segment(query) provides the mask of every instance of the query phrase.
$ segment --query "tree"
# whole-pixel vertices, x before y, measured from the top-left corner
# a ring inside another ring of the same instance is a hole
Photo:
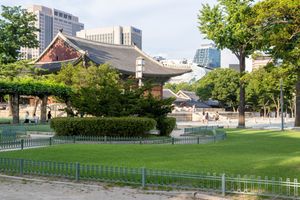
[[[249,103],[251,103],[253,109],[259,111],[263,108],[264,116],[265,118],[267,113],[272,109],[275,109],[278,118],[281,109],[280,104],[280,79],[283,78],[283,87],[284,101],[289,103],[285,107],[289,108],[291,113],[293,114],[293,101],[288,101],[293,99],[293,92],[294,88],[293,86],[295,82],[295,77],[291,76],[290,70],[291,68],[287,66],[274,66],[273,64],[269,64],[267,67],[261,68],[256,70],[251,73],[247,74],[245,78],[247,83],[246,92],[247,98]]]
[[[196,94],[198,95],[201,100],[207,100],[211,98],[211,99],[218,100],[223,107],[228,107],[233,108],[234,112],[238,104],[239,77],[239,73],[232,69],[217,69],[208,73],[206,76],[199,80],[196,86],[197,90]]]
[[[247,83],[246,90],[246,98],[249,105],[251,106],[252,110],[259,111],[263,108],[263,116],[266,117],[268,109],[270,108],[271,97],[270,96],[270,92],[268,88],[269,77],[268,73],[265,68],[260,68],[248,74],[244,77]]]
[[[287,66],[291,66],[292,65],[294,69],[293,72],[297,76],[296,89],[296,111],[295,126],[300,126],[300,20],[299,16],[300,10],[300,2],[296,0],[265,0],[258,3],[254,6],[256,17],[254,18],[257,29],[257,33],[258,37],[257,46],[262,50],[268,53],[274,57],[274,59],[282,59],[284,64]]]
[[[165,84],[164,88],[170,89],[171,90],[176,93],[180,90],[192,91],[196,91],[195,90],[194,84],[186,83],[187,82],[183,82],[179,83],[169,83]]]
[[[199,30],[205,35],[207,39],[214,41],[218,48],[221,49],[228,48],[235,54],[239,61],[240,69],[240,78],[239,109],[239,127],[245,127],[245,86],[242,78],[245,72],[245,60],[247,56],[251,55],[254,51],[253,42],[255,39],[255,33],[254,26],[251,25],[251,19],[255,16],[251,4],[252,0],[219,0],[217,6],[211,7],[207,4],[203,6],[199,13],[198,17],[199,21]]]
[[[37,35],[35,34],[40,30],[35,27],[36,18],[35,15],[26,11],[26,9],[23,9],[19,6],[10,7],[8,6],[2,6],[2,11],[0,21],[0,63],[11,63],[16,61],[20,55],[20,48],[23,47],[33,48],[38,47]]]
[[[70,100],[70,104],[80,113],[84,113],[96,116],[120,116],[121,106],[120,97],[122,90],[120,83],[120,78],[119,73],[115,70],[108,64],[104,64],[96,67],[93,63],[89,63],[88,67],[85,67],[81,64],[74,66],[70,64],[63,66],[59,73],[57,75],[53,75],[51,79],[53,79],[58,82],[63,83],[67,85],[72,87],[74,92]],[[68,110],[69,114],[73,112],[70,106],[68,106]]]

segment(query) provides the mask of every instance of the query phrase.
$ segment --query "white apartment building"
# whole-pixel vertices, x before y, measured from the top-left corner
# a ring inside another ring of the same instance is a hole
[[[35,13],[37,20],[35,26],[40,29],[40,32],[36,32],[39,43],[39,48],[32,49],[28,48],[21,48],[21,59],[34,59],[38,57],[50,43],[59,31],[61,29],[63,29],[64,34],[70,35],[72,36],[76,36],[76,32],[84,29],[84,24],[80,23],[78,17],[66,12],[52,8],[47,7],[39,5],[32,5],[27,8],[28,12]]]
[[[139,29],[135,28],[131,26],[112,26],[114,27],[109,27],[92,29],[82,30],[76,33],[77,38],[78,37],[83,38],[90,40],[111,44],[128,45],[135,45],[139,48],[142,49],[142,31]]]

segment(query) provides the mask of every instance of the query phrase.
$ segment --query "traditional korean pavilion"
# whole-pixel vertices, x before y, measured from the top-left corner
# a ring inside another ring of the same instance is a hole
[[[106,63],[110,64],[111,66],[119,71],[124,79],[131,77],[135,77],[136,71],[136,59],[142,57],[144,60],[144,68],[142,78],[143,81],[150,80],[155,84],[151,92],[156,96],[162,97],[163,90],[162,90],[164,83],[172,77],[184,74],[190,71],[186,69],[177,69],[164,67],[163,65],[146,54],[134,45],[130,46],[123,45],[107,44],[66,35],[61,32],[59,32],[53,40],[40,56],[34,61],[35,66],[47,70],[52,73],[60,70],[62,65],[70,62],[75,65],[81,62],[87,63],[88,62],[92,62],[98,65]]]

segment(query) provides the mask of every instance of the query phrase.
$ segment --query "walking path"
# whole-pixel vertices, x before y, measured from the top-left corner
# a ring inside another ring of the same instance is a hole
[[[194,192],[190,191],[156,191],[136,189],[125,187],[117,187],[101,184],[91,184],[87,183],[83,184],[71,182],[63,182],[44,180],[28,179],[4,176],[0,175],[0,199],[7,200],[47,200],[101,200],[99,199],[108,200],[172,200],[190,200],[194,199]],[[195,193],[198,200],[199,199],[217,200],[223,198],[206,194]]]

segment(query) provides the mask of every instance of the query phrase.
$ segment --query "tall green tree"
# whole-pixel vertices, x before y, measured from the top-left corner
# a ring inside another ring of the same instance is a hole
[[[30,13],[25,9],[23,9],[19,6],[10,7],[8,6],[1,6],[2,11],[0,21],[0,63],[11,63],[16,61],[20,55],[20,48],[23,47],[33,48],[38,47],[38,42],[36,33],[40,30],[35,27],[36,18],[34,14]]]
[[[291,77],[289,77],[289,72],[288,68],[285,68],[281,66],[274,66],[270,65],[270,67],[262,68],[256,70],[251,73],[247,74],[245,78],[247,83],[246,91],[246,95],[248,103],[252,106],[253,110],[260,111],[262,107],[263,109],[264,118],[270,110],[274,110],[277,114],[277,117],[279,117],[280,109],[281,109],[280,102],[280,79],[283,78],[283,90],[284,98],[285,102],[292,98],[294,79]],[[289,107],[291,113],[293,113],[293,109],[292,105],[286,104],[285,108]]]
[[[252,4],[252,0],[218,0],[218,4],[212,7],[207,4],[203,6],[199,13],[198,17],[199,23],[199,30],[204,34],[207,39],[214,41],[218,48],[221,49],[227,48],[232,51],[239,60],[240,70],[240,75],[239,112],[239,120],[238,127],[245,127],[245,86],[242,78],[245,72],[245,60],[247,56],[251,55],[254,51],[253,42],[255,39],[255,32],[254,28],[251,24],[251,20],[254,16],[253,8]]]
[[[180,82],[182,83],[169,83],[165,84],[164,88],[170,89],[171,90],[176,93],[180,90],[193,91],[195,91],[194,82],[193,84],[184,82]]]
[[[233,109],[235,111],[237,107],[238,103],[239,78],[239,73],[232,69],[217,69],[208,73],[206,76],[199,80],[196,86],[197,90],[196,94],[198,95],[201,100],[207,100],[211,98],[220,102],[222,107],[229,107]]]
[[[295,126],[300,126],[300,16],[300,1],[296,0],[265,0],[256,4],[254,8],[256,16],[254,19],[256,25],[258,38],[257,36],[257,46],[262,50],[272,55],[276,59],[281,59],[285,65],[294,67],[293,73],[297,75],[296,90],[296,111]]]

